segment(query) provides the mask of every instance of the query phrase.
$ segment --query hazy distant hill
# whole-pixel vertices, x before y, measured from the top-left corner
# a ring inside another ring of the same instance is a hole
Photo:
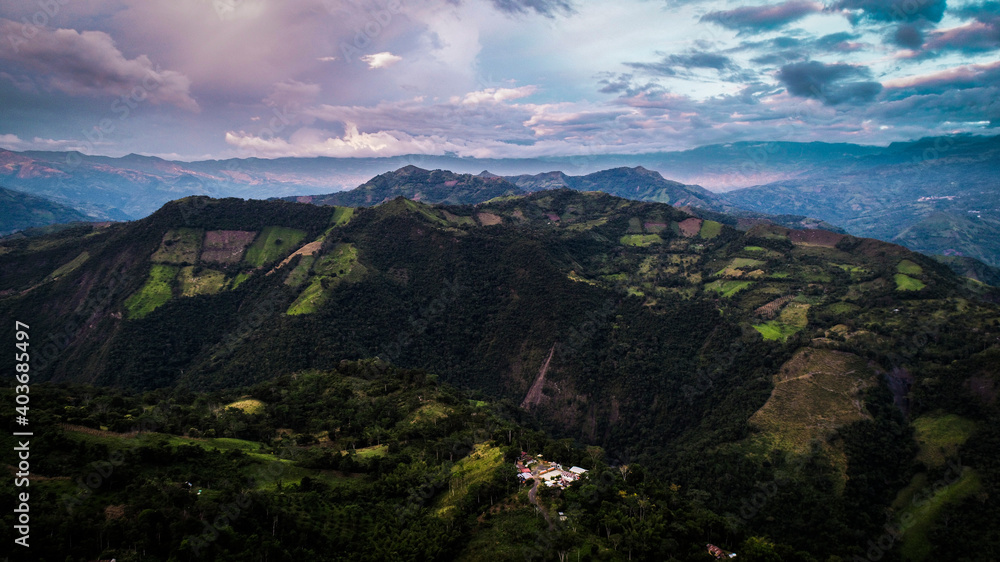
[[[292,197],[282,198],[286,200],[320,205],[361,206],[373,206],[398,197],[403,197],[416,201],[450,204],[476,204],[496,197],[523,194],[523,190],[501,177],[453,173],[445,170],[425,170],[411,165],[377,176],[352,190],[323,195]]]
[[[862,156],[832,160],[817,168],[807,165],[798,177],[727,193],[723,197],[734,205],[766,213],[791,213],[815,216],[842,227],[853,234],[897,242],[926,253],[971,256],[995,266],[1000,264],[1000,157],[1000,137],[961,136],[928,139],[911,143],[895,143],[879,151]]]
[[[628,199],[666,203],[679,207],[688,206],[710,209],[717,208],[717,197],[711,192],[697,185],[686,185],[666,179],[658,172],[638,166],[632,168],[624,167],[605,170],[582,176],[569,176],[561,172],[553,172],[535,175],[522,175],[507,178],[519,187],[527,191],[536,191],[561,187],[566,187],[580,191],[600,191]]]
[[[512,178],[528,191],[556,185],[586,190],[598,189],[632,198],[660,201],[667,196],[672,204],[738,214],[737,209],[770,215],[794,217],[786,226],[818,225],[905,244],[910,248],[934,254],[962,254],[1000,266],[1000,191],[996,171],[1000,166],[1000,137],[957,136],[895,143],[887,147],[824,143],[744,142],[707,146],[680,152],[644,154],[595,154],[583,156],[522,159],[485,159],[414,155],[386,158],[257,158],[179,162],[135,155],[113,158],[58,152],[13,152],[0,149],[0,179],[6,186],[66,204],[96,218],[121,220],[145,217],[167,201],[192,194],[219,197],[264,198],[329,194],[353,189],[375,176],[410,165],[425,169],[445,169],[464,174],[486,171]],[[714,196],[697,185],[719,190],[746,188]],[[459,201],[474,195],[475,189],[456,196]],[[804,221],[807,216],[826,222]],[[442,191],[433,197],[448,198]],[[761,218],[742,214],[748,220]]]
[[[0,236],[9,234],[29,228],[45,226],[53,224],[92,220],[90,217],[72,208],[54,202],[44,198],[0,187]]]

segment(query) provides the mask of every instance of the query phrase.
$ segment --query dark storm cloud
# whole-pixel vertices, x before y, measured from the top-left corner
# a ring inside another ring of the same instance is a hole
[[[918,49],[923,45],[924,39],[924,33],[920,26],[913,24],[902,24],[892,33],[891,42],[899,46],[911,49]]]
[[[757,81],[758,77],[755,71],[742,68],[726,55],[716,52],[695,51],[686,53],[666,55],[659,61],[650,63],[634,62],[623,63],[629,67],[655,76],[666,77],[695,78],[697,69],[716,70],[720,78],[725,81],[741,83],[749,83]]]
[[[933,22],[940,22],[946,9],[946,0],[840,0],[831,6],[835,10],[861,11],[855,17],[855,21],[865,19],[881,22],[904,21],[915,21],[923,19]]]
[[[570,13],[574,10],[572,3],[566,0],[491,0],[491,3],[500,11],[510,14],[521,14],[533,11],[539,14],[551,17],[559,13]]]
[[[866,68],[845,64],[826,64],[816,61],[809,61],[789,64],[782,67],[776,76],[790,93],[797,96],[818,99],[827,105],[835,105],[851,101],[860,102],[869,102],[882,90],[881,83],[856,79],[870,78],[870,73]]]
[[[815,38],[809,38],[803,39],[785,36],[772,38],[764,41],[744,42],[737,50],[742,51],[761,52],[765,53],[750,59],[753,63],[766,66],[774,66],[803,61],[818,53],[846,53],[860,51],[866,48],[866,44],[859,41],[861,37],[857,34],[846,32],[839,32]]]
[[[887,81],[884,102],[872,107],[873,116],[880,119],[895,120],[905,119],[918,126],[931,126],[935,123],[965,121],[988,121],[993,126],[1000,125],[1000,62],[983,65],[967,65],[953,68],[931,74]]]
[[[805,0],[790,0],[779,5],[747,6],[725,11],[713,11],[701,17],[701,21],[710,22],[745,33],[750,33],[777,29],[811,14],[822,12],[823,8],[822,4]]]
[[[678,74],[678,69],[707,68],[705,69],[724,70],[734,68],[734,65],[729,57],[721,54],[708,52],[692,52],[684,54],[674,54],[663,57],[660,61],[653,63],[641,63],[633,62],[625,63],[628,67],[666,76],[674,76]]]
[[[810,50],[818,50],[830,52],[839,52],[844,53],[858,51],[863,49],[865,45],[857,41],[861,36],[847,32],[840,32],[826,35],[809,42]]]

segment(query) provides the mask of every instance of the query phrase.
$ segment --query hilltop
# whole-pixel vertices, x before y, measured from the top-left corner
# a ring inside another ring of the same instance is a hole
[[[376,205],[398,197],[433,203],[456,204],[474,204],[498,197],[523,194],[523,190],[502,178],[495,176],[459,174],[444,170],[426,170],[410,165],[378,176],[352,190],[323,195],[287,197],[283,200],[324,205],[336,205],[354,207]]]

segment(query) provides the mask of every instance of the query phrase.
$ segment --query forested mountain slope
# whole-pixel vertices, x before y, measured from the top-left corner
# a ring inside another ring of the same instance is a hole
[[[74,209],[43,198],[0,187],[0,237],[28,228],[45,226],[58,223],[66,223],[78,221],[89,221],[89,217]]]
[[[434,206],[399,198],[372,208],[324,207],[291,203],[190,198],[170,203],[145,220],[98,229],[89,227],[5,244],[0,255],[0,309],[7,318],[23,319],[50,342],[39,342],[35,370],[39,379],[82,382],[139,391],[170,387],[222,391],[309,370],[333,371],[345,360],[373,359],[437,374],[441,380],[524,409],[553,435],[605,448],[614,466],[641,464],[658,482],[676,484],[695,503],[730,518],[726,524],[785,544],[791,561],[865,555],[868,540],[879,540],[887,521],[908,515],[919,520],[885,555],[928,560],[956,550],[973,532],[982,548],[996,549],[995,506],[983,499],[997,492],[998,309],[994,289],[956,277],[946,266],[896,245],[829,232],[757,225],[744,233],[664,204],[629,201],[601,193],[556,190],[494,199],[478,205]],[[915,510],[910,500],[932,489],[934,510]],[[943,488],[934,486],[960,458],[963,468]],[[743,506],[762,489],[768,499],[761,505]]]

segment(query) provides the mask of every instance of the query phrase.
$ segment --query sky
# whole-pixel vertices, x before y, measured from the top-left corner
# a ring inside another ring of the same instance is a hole
[[[791,0],[767,3],[718,0],[79,0],[28,0],[0,4],[0,147],[15,150],[70,150],[113,156],[136,153],[180,160],[299,156],[369,157],[415,154],[494,158],[667,151],[738,141],[816,141],[876,144],[958,133],[996,134],[1000,119],[1000,0]]]

